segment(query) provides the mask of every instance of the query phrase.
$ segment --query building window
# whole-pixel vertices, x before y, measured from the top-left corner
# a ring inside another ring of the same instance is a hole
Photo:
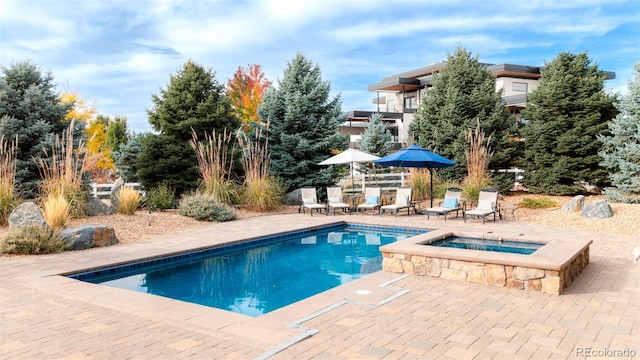
[[[527,83],[519,82],[513,82],[512,85],[512,91],[517,92],[525,92],[525,94],[528,90],[528,85]]]
[[[408,97],[404,99],[404,105],[405,109],[415,109],[417,108],[416,97]]]

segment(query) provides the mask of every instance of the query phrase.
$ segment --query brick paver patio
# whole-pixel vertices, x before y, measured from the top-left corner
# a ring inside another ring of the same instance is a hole
[[[632,249],[640,244],[640,237],[597,233],[585,233],[513,221],[482,222],[458,219],[436,220],[417,215],[383,216],[360,215],[316,216],[290,214],[252,218],[205,226],[175,235],[153,239],[140,243],[52,255],[0,258],[0,358],[6,359],[290,359],[489,359],[640,358],[640,264],[634,265],[631,256]],[[260,317],[253,318],[179,301],[71,280],[58,274],[114,263],[206,246],[281,231],[342,220],[373,224],[417,226],[512,234],[535,234],[561,239],[570,235],[593,239],[590,264],[562,296],[427,277],[379,272]]]

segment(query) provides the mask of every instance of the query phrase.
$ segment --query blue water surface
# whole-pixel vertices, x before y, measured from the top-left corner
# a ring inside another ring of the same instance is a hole
[[[544,245],[544,243],[526,242],[507,240],[498,241],[496,240],[455,236],[451,236],[444,239],[432,242],[430,245],[435,246],[474,250],[498,252],[516,254],[528,255],[533,253]]]
[[[213,253],[181,255],[181,259],[163,259],[144,264],[127,265],[94,272],[73,275],[72,277],[85,281],[167,297],[253,316],[259,316],[374,272],[381,270],[382,257],[378,247],[427,231],[422,229],[409,229],[341,224],[324,229],[305,231],[274,237],[268,237],[239,246],[217,248]]]

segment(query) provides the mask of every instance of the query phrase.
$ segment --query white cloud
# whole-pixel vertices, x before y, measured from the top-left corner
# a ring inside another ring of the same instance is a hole
[[[57,81],[98,103],[100,113],[125,115],[141,127],[146,121],[145,108],[150,106],[150,95],[168,83],[170,75],[175,73],[188,58],[215,70],[219,82],[224,83],[240,65],[260,64],[267,78],[276,82],[290,59],[299,51],[321,66],[323,77],[332,83],[332,93],[342,93],[344,110],[369,109],[372,96],[365,88],[385,76],[407,71],[434,61],[441,61],[460,44],[484,62],[507,62],[539,66],[554,58],[559,51],[587,51],[602,68],[622,75],[638,60],[639,34],[637,22],[640,6],[637,2],[620,0],[595,1],[581,0],[516,1],[505,6],[502,1],[488,0],[479,2],[422,0],[314,0],[300,1],[278,0],[198,0],[84,1],[4,0],[0,4],[0,23],[2,34],[1,65],[8,65],[11,61],[30,59],[44,70],[51,69]],[[627,80],[616,80],[608,86],[623,87]]]

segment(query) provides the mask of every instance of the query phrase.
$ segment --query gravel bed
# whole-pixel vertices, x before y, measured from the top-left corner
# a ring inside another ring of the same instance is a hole
[[[187,229],[207,224],[208,223],[179,215],[176,210],[161,212],[138,211],[132,216],[119,214],[73,219],[67,227],[77,227],[86,224],[101,224],[113,227],[120,242],[124,244],[137,242],[159,236],[178,233]],[[614,213],[613,218],[603,219],[589,219],[582,217],[577,213],[568,213],[561,211],[560,207],[547,209],[534,209],[518,208],[515,212],[516,220],[522,222],[531,222],[549,226],[606,233],[640,235],[640,204],[628,204],[610,203]],[[572,197],[528,195],[507,196],[500,200],[501,206],[518,206],[524,198],[530,198],[543,197],[557,201],[561,206],[568,202]],[[239,218],[262,216],[279,213],[297,213],[298,206],[283,206],[277,211],[269,213],[257,213],[239,209],[237,213]],[[600,196],[587,197],[585,204],[603,198]],[[1,227],[0,232],[0,239],[8,232],[7,227]]]

